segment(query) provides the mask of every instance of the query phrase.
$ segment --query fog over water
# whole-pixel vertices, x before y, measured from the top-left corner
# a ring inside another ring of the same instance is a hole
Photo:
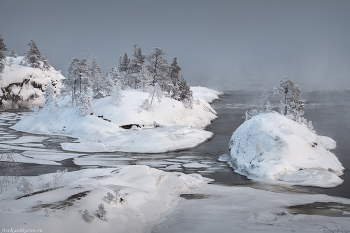
[[[14,46],[20,55],[27,50],[27,43],[32,39],[36,42],[43,56],[47,56],[53,66],[65,75],[69,63],[73,57],[84,58],[89,50],[92,59],[96,56],[105,74],[107,67],[117,66],[119,57],[126,51],[131,56],[133,43],[138,43],[147,55],[154,47],[161,47],[166,53],[165,57],[169,62],[176,56],[185,78],[193,85],[200,85],[225,90],[251,89],[259,87],[264,83],[272,86],[285,75],[296,81],[305,89],[342,89],[350,87],[350,14],[350,1],[346,0],[329,1],[321,0],[299,1],[261,0],[222,0],[218,1],[198,0],[161,1],[157,0],[145,1],[138,0],[124,1],[105,0],[101,1],[53,1],[37,0],[25,1],[14,0],[0,2],[0,32],[8,48]]]

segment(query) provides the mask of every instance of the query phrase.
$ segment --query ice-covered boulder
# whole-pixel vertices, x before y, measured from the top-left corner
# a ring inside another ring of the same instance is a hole
[[[4,71],[1,74],[2,77],[0,81],[0,109],[8,109],[22,107],[26,107],[39,106],[43,105],[45,100],[43,94],[48,83],[51,83],[55,90],[55,92],[58,96],[61,86],[61,81],[66,78],[61,75],[60,71],[56,71],[52,66],[47,69],[37,68],[33,68],[25,65],[22,56],[16,58],[8,57],[6,62]]]
[[[344,181],[338,177],[343,174],[344,168],[335,155],[328,150],[334,149],[336,145],[335,141],[330,138],[323,136],[319,136],[311,131],[304,125],[296,122],[278,113],[267,113],[255,116],[241,125],[233,134],[230,141],[230,156],[228,156],[228,162],[234,168],[237,173],[244,175],[252,179],[287,182],[293,184],[309,186],[330,187],[334,187],[339,185]]]

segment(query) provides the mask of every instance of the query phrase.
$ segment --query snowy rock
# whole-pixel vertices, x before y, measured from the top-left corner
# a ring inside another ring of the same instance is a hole
[[[34,68],[27,66],[21,65],[23,57],[18,57],[13,59],[12,65],[6,64],[5,68],[2,74],[2,79],[0,82],[1,91],[0,92],[0,107],[4,109],[8,109],[22,107],[27,107],[40,106],[44,104],[44,100],[43,93],[45,90],[48,83],[51,83],[54,87],[57,96],[61,87],[61,82],[64,78],[59,71],[56,71],[52,66],[46,70],[38,68]]]
[[[322,144],[326,149],[331,150],[336,148],[336,142],[331,138],[324,136],[318,136],[318,138]]]
[[[343,181],[338,176],[342,175],[344,168],[335,155],[328,150],[335,148],[335,142],[331,139],[327,137],[319,136],[312,132],[304,125],[298,123],[278,113],[267,113],[258,115],[245,122],[233,133],[230,143],[230,156],[228,159],[229,164],[234,168],[236,172],[245,175],[249,178],[269,181],[284,182],[295,184],[308,186],[333,187],[340,185]]]

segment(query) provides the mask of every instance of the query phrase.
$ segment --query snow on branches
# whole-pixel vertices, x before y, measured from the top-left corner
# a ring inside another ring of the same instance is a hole
[[[281,96],[279,107],[279,112],[284,115],[297,122],[306,125],[314,133],[313,127],[311,121],[307,121],[302,115],[304,114],[303,107],[304,109],[304,102],[301,98],[301,91],[299,86],[292,80],[287,77],[280,80],[279,85],[275,86],[274,89],[273,96]],[[266,86],[264,85],[263,91],[260,96],[259,103],[257,109],[247,110],[244,117],[246,121],[259,114],[267,113],[271,112],[273,107],[269,100],[270,94],[267,90]]]

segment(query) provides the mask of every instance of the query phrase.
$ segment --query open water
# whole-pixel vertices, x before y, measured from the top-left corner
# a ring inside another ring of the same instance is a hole
[[[61,136],[36,135],[14,131],[9,128],[22,118],[31,113],[27,111],[0,112],[0,150],[10,150],[22,158],[21,166],[23,170],[23,175],[36,175],[53,172],[67,168],[70,171],[93,167],[116,167],[130,165],[143,164],[167,171],[178,171],[186,173],[198,173],[206,177],[214,179],[216,183],[224,185],[240,185],[277,192],[303,192],[322,193],[335,196],[350,198],[350,143],[350,91],[317,91],[304,93],[302,98],[307,101],[304,117],[312,121],[317,134],[332,137],[337,143],[337,148],[332,151],[338,158],[343,165],[347,169],[341,178],[345,180],[343,184],[335,188],[326,189],[322,188],[272,185],[267,183],[255,182],[235,173],[226,163],[218,161],[219,156],[228,153],[228,144],[232,134],[244,121],[243,116],[246,110],[254,108],[258,103],[259,93],[242,91],[232,91],[226,93],[212,103],[212,107],[217,111],[219,118],[206,128],[207,130],[215,133],[214,137],[210,140],[195,148],[181,151],[157,154],[141,154],[116,152],[112,153],[76,153],[62,151],[59,143],[75,141],[73,138]],[[68,158],[63,160],[57,159],[56,165],[49,165],[46,161],[54,162],[49,156],[55,153],[69,154]],[[24,137],[46,137],[43,139],[28,143],[13,142]],[[36,153],[42,155],[37,157]]]

